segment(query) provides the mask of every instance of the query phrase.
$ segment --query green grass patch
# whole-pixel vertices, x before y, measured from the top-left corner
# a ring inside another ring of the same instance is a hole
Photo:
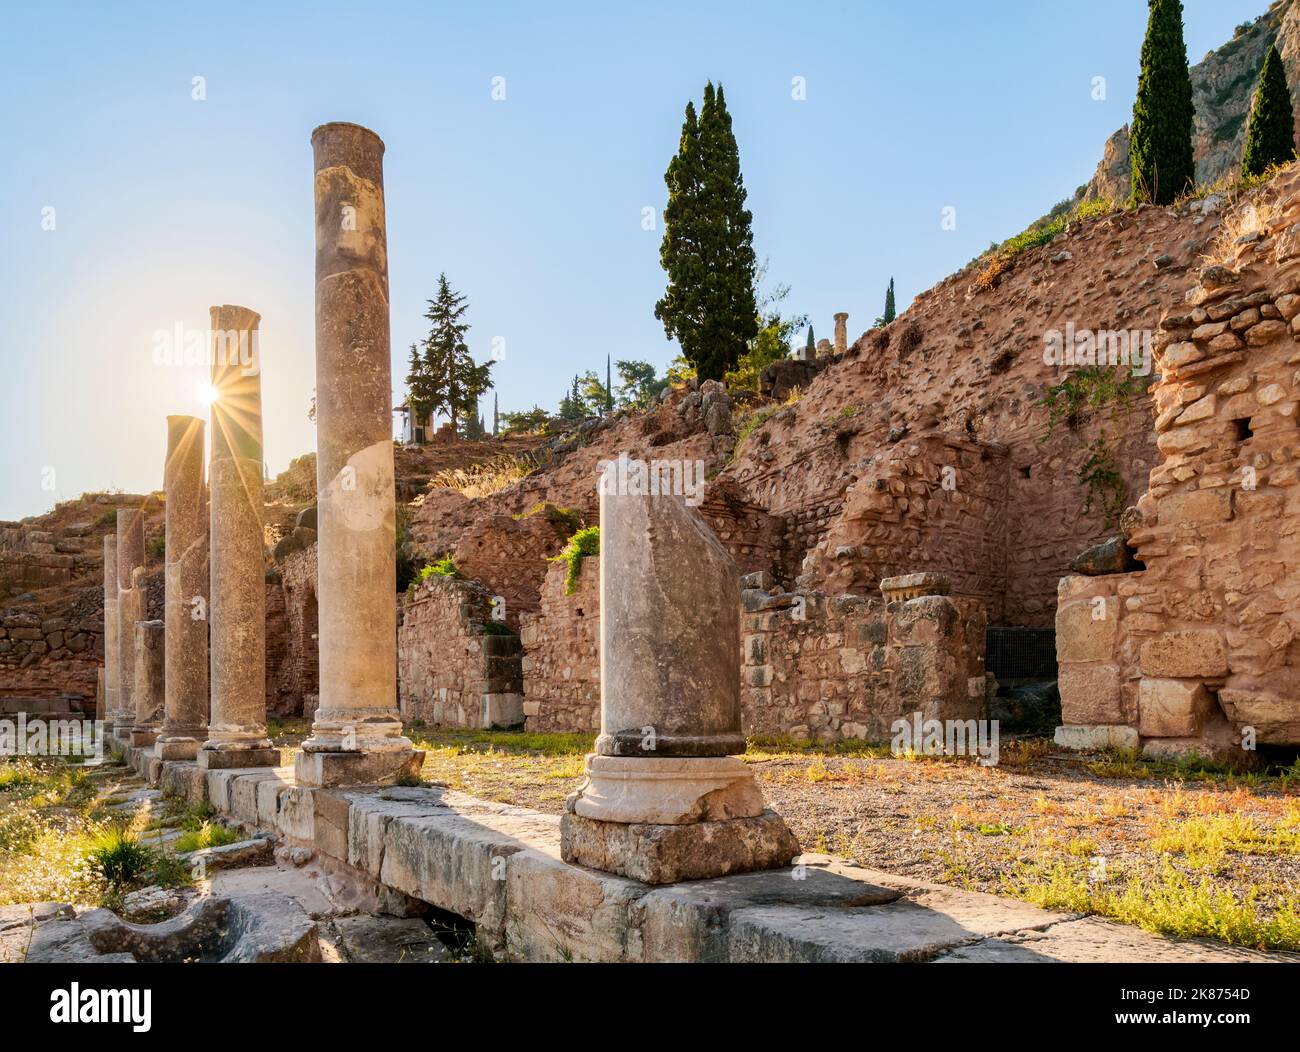
[[[1102,916],[1156,933],[1182,938],[1214,937],[1229,944],[1267,950],[1300,951],[1300,899],[1290,890],[1272,905],[1263,904],[1260,890],[1254,887],[1241,896],[1206,879],[1195,880],[1166,863],[1158,873],[1146,877],[1132,876],[1122,884],[1090,882],[1085,866],[1059,862],[1050,865],[1024,866],[1006,882],[1006,892],[1042,908]]]
[[[176,853],[183,854],[198,850],[231,844],[243,839],[243,834],[219,823],[203,820],[196,829],[187,831],[175,841],[173,846]]]

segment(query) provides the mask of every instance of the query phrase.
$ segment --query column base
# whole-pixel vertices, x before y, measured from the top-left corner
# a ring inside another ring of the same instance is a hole
[[[679,824],[757,817],[764,813],[765,802],[749,767],[735,755],[694,758],[608,756],[590,753],[585,761],[586,784],[566,802],[566,808],[584,818],[621,823]]]
[[[200,744],[200,740],[193,738],[160,738],[156,744],[156,755],[161,760],[178,761],[191,761],[196,759]]]
[[[616,874],[655,885],[710,878],[788,866],[800,852],[799,843],[776,812],[767,809],[760,816],[683,824],[601,822],[570,812],[561,817],[561,856],[566,862]]]
[[[132,747],[137,748],[147,747],[153,745],[156,741],[158,736],[158,732],[154,730],[142,729],[131,729],[129,736],[129,742]]]
[[[210,748],[205,745],[197,750],[197,762],[200,769],[209,770],[261,767],[279,767],[281,763],[281,751],[277,748]]]
[[[382,785],[393,784],[401,778],[417,778],[426,755],[423,750],[401,749],[369,752],[299,752],[295,762],[295,779],[298,784],[315,787],[333,787],[349,785]]]

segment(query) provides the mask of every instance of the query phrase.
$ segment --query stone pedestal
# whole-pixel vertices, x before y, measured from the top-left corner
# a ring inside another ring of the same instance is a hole
[[[265,680],[265,584],[260,356],[256,338],[260,315],[241,306],[226,305],[210,308],[214,343],[210,377],[218,396],[212,406],[210,472],[210,658],[211,714],[207,738],[196,755],[200,767],[206,769],[279,765],[280,756],[266,735]]]
[[[839,312],[834,315],[834,350],[836,354],[843,355],[847,350],[847,312]]]
[[[116,565],[117,543],[115,534],[103,537],[103,605],[104,609],[103,624],[104,657],[103,674],[103,710],[97,710],[97,718],[105,721],[105,734],[111,734],[117,708],[119,650],[118,645],[118,586]]]
[[[163,717],[164,701],[165,651],[164,641],[165,623],[160,620],[139,620],[134,625],[134,679],[135,721],[130,733],[130,745],[143,748],[155,743]]]
[[[164,473],[166,500],[165,591],[165,695],[164,716],[155,754],[162,760],[195,760],[200,743],[208,737],[208,511],[203,476],[204,448],[204,422],[192,416],[168,416],[168,450]]]
[[[373,132],[353,124],[333,123],[317,127],[312,137],[315,170],[318,589],[320,695],[311,733],[296,761],[297,781],[314,786],[390,782],[417,770],[423,758],[403,735],[396,703],[395,495],[391,422],[391,382],[386,234],[382,164],[384,144]]]
[[[135,570],[144,566],[143,507],[117,510],[116,517],[116,541],[117,609],[116,618],[117,682],[115,696],[116,707],[112,716],[114,737],[123,742],[128,740],[135,716],[132,687],[134,679],[134,622],[144,617],[144,595],[134,593]]]
[[[738,569],[724,547],[680,497],[650,494],[642,464],[631,462],[607,471],[601,482],[601,732],[586,765],[587,783],[567,800],[561,826],[563,859],[657,884],[784,866],[798,854],[799,846],[781,819],[766,808],[754,776],[736,755],[746,748],[740,724]]]

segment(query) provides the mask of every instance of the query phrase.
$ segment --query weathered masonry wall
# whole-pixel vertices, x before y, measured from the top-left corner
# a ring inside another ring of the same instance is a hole
[[[403,603],[403,616],[398,631],[398,671],[400,710],[403,718],[435,725],[463,727],[515,726],[523,722],[519,638],[492,618],[492,595],[476,582],[433,576],[411,587]]]
[[[817,593],[766,594],[760,590],[748,590],[742,618],[742,701],[746,731],[825,741],[853,738],[884,741],[892,736],[892,721],[920,712],[927,719],[973,719],[983,717],[985,698],[984,646],[987,618],[982,602],[971,598],[930,595],[894,602],[849,595],[832,597]]]
[[[951,581],[953,593],[981,599],[995,623],[1003,623],[1006,573],[1005,522],[1009,463],[1005,447],[948,434],[932,433],[903,440],[874,461],[847,490],[842,512],[804,565],[808,583],[832,595],[875,593],[884,578],[914,572],[939,571]]]
[[[1260,744],[1300,744],[1300,433],[1296,411],[1300,393],[1300,274],[1293,270],[1266,290],[1247,291],[1235,274],[1219,267],[1204,287],[1193,291],[1189,312],[1165,318],[1157,353],[1162,375],[1155,389],[1155,426],[1161,458],[1128,525],[1128,539],[1146,570],[1098,578],[1069,577],[1061,581],[1057,622],[1065,741],[1141,744],[1150,753],[1194,751],[1215,756],[1239,755],[1242,742],[1252,733]],[[1276,251],[1300,259],[1300,229],[1294,226],[1281,233]]]
[[[599,565],[599,557],[584,557],[573,595],[564,594],[568,568],[565,562],[552,563],[542,588],[540,611],[521,618],[520,640],[523,648],[523,709],[530,732],[595,732],[599,727]]]
[[[987,615],[980,600],[931,594],[894,602],[851,595],[835,596],[757,587],[770,582],[770,574],[748,575],[742,595],[742,640],[741,669],[743,727],[746,731],[828,741],[850,738],[881,740],[890,738],[892,721],[920,711],[926,719],[969,719],[984,716],[985,692],[984,652]],[[526,616],[520,633],[524,651],[524,707],[529,731],[595,732],[599,725],[599,560],[587,559],[575,595],[565,596],[563,564],[549,572],[540,614]]]

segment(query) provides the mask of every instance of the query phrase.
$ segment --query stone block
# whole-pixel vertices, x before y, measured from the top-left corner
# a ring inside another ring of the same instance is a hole
[[[1057,728],[1054,737],[1055,744],[1068,749],[1088,752],[1109,749],[1137,749],[1140,743],[1138,731],[1135,727],[1115,725],[1100,725],[1084,726],[1068,725]]]
[[[1191,678],[1221,676],[1228,672],[1227,652],[1223,635],[1216,629],[1186,629],[1167,632],[1143,643],[1140,650],[1140,668],[1143,676],[1157,678]]]
[[[398,750],[359,752],[299,752],[295,760],[295,775],[298,784],[324,787],[355,785],[390,785],[401,779],[416,778],[423,764],[424,751],[405,749]]]
[[[512,958],[545,962],[639,962],[645,959],[640,930],[639,903],[649,889],[645,884],[611,874],[564,863],[554,848],[527,848],[510,855],[507,865],[505,899],[508,904],[504,937]]]
[[[769,810],[757,817],[674,825],[667,824],[602,822],[568,812],[561,818],[561,850],[564,861],[625,876],[651,884],[665,884],[784,866],[799,853],[799,845],[777,813]]]
[[[1062,719],[1072,725],[1118,724],[1126,721],[1121,685],[1121,674],[1118,665],[1062,665],[1059,671],[1058,684],[1061,700]]]
[[[1139,723],[1138,730],[1143,737],[1172,738],[1197,736],[1206,720],[1215,711],[1215,702],[1203,683],[1197,681],[1147,678],[1140,681],[1138,696]]]
[[[1118,601],[1114,596],[1100,596],[1095,598],[1066,602],[1058,608],[1056,619],[1056,644],[1058,660],[1060,664],[1111,660],[1115,655],[1120,609]]]

